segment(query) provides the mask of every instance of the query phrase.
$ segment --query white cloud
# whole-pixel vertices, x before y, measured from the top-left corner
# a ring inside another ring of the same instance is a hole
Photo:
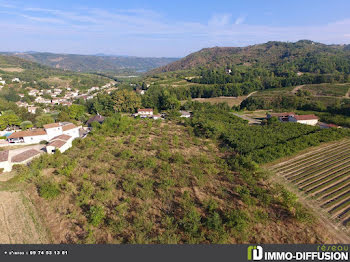
[[[246,20],[246,16],[241,16],[236,19],[234,24],[237,25],[241,24]]]

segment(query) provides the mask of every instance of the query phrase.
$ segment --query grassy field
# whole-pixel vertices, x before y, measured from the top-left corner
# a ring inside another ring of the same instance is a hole
[[[313,96],[326,96],[343,97],[345,96],[350,88],[350,84],[329,84],[327,83],[325,84],[306,85],[302,87],[302,90],[306,90],[310,92]]]
[[[241,96],[237,97],[224,97],[206,98],[196,98],[191,100],[196,101],[203,103],[206,102],[208,102],[212,104],[223,103],[227,103],[230,107],[234,106],[238,106],[246,97],[247,96]]]
[[[342,141],[321,147],[298,156],[277,164],[271,167],[276,173],[282,176],[290,183],[294,185],[306,195],[317,202],[318,206],[324,210],[334,221],[339,222],[344,226],[350,226],[350,216],[350,140],[342,140]]]
[[[55,243],[231,243],[246,243],[250,242],[273,243],[299,243],[338,242],[337,238],[328,231],[322,230],[318,221],[307,211],[281,186],[269,183],[265,173],[239,172],[231,169],[226,161],[229,155],[221,151],[216,141],[195,137],[193,129],[180,123],[133,119],[124,117],[120,120],[106,123],[100,128],[96,128],[85,140],[77,140],[72,148],[63,154],[43,155],[33,161],[29,167],[23,166],[16,168],[17,176],[12,180],[12,185],[17,181],[24,181],[28,192],[43,216]]]

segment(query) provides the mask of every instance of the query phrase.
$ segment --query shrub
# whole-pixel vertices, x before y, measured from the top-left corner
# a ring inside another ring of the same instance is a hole
[[[50,200],[48,199],[53,199],[57,197],[60,193],[60,190],[58,185],[54,183],[50,182],[46,181],[48,182],[45,182],[40,185],[39,186],[39,195],[44,198]]]
[[[90,223],[94,226],[98,227],[103,221],[105,217],[105,211],[103,207],[99,205],[95,206],[92,206],[89,211],[88,215],[89,223]]]

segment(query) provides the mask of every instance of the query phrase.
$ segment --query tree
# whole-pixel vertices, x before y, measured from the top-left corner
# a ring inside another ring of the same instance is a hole
[[[16,115],[12,113],[8,114],[4,114],[1,116],[0,117],[0,129],[2,130],[8,127],[21,125],[20,124],[20,118]]]
[[[46,114],[42,115],[41,115],[35,118],[36,122],[36,126],[39,127],[43,127],[43,125],[53,123],[55,122],[53,118],[49,115],[44,115]]]
[[[177,99],[175,95],[171,95],[167,90],[164,90],[159,98],[160,102],[159,100],[160,108],[163,110],[176,110],[180,108],[181,104],[179,100]]]
[[[78,120],[85,114],[86,110],[85,106],[76,104],[74,104],[69,107],[69,116],[71,119],[75,119]]]
[[[115,92],[112,94],[112,98],[114,102],[114,107],[113,107],[116,112],[134,112],[139,108],[141,107],[141,97],[134,92],[135,91],[131,91],[124,89],[123,90],[119,90]]]
[[[30,121],[23,121],[20,125],[21,129],[24,130],[28,129],[32,127],[33,127],[33,123]]]

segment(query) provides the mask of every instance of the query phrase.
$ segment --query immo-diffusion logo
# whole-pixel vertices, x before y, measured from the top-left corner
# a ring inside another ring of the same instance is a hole
[[[248,252],[247,256],[248,260],[261,260],[263,257],[263,248],[260,246],[249,246],[248,248]]]
[[[264,251],[262,247],[257,245],[258,246],[248,246],[247,253],[247,260],[260,261],[260,260],[267,261],[309,261],[307,260],[316,261],[349,261],[348,245],[333,245],[318,247],[317,250],[313,251]]]

